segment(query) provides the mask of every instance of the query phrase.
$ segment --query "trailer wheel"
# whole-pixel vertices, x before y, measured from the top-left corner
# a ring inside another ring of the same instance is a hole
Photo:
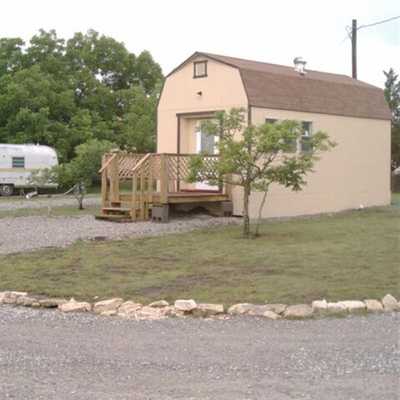
[[[11,196],[13,194],[14,190],[14,189],[13,185],[0,185],[0,195],[3,196]]]

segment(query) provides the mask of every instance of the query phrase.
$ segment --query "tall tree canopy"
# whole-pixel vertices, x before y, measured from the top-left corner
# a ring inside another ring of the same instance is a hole
[[[386,79],[384,92],[386,100],[391,110],[392,114],[392,139],[391,143],[392,155],[392,165],[394,169],[400,166],[400,81],[399,76],[391,67],[388,72],[384,71]]]
[[[153,150],[155,145],[155,120],[156,104],[163,78],[161,68],[153,59],[149,52],[144,51],[138,55],[129,52],[124,44],[91,30],[86,33],[76,33],[69,41],[58,37],[55,31],[41,31],[26,44],[19,38],[0,38],[0,142],[17,143],[36,142],[56,147],[62,162],[68,161],[75,156],[75,147],[92,139],[111,141],[122,147],[144,152]]]

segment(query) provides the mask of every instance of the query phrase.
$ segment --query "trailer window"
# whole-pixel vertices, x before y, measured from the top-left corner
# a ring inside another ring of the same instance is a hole
[[[25,157],[12,157],[12,168],[25,168]]]

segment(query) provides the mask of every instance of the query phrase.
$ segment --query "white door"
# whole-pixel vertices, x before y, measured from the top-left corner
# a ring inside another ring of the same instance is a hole
[[[196,153],[217,154],[218,150],[215,144],[218,142],[218,138],[216,137],[197,130],[196,133]],[[218,185],[209,185],[208,182],[198,182],[194,185],[196,185],[196,189],[201,190],[214,190],[212,191],[218,190]]]

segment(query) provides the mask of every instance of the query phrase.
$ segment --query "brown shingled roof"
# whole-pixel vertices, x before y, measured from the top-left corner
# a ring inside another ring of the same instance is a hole
[[[305,75],[301,75],[291,67],[206,53],[195,52],[186,62],[194,57],[203,56],[239,69],[241,74],[250,106],[298,111],[381,119],[391,119],[391,114],[384,97],[382,89],[344,75],[308,70]]]

